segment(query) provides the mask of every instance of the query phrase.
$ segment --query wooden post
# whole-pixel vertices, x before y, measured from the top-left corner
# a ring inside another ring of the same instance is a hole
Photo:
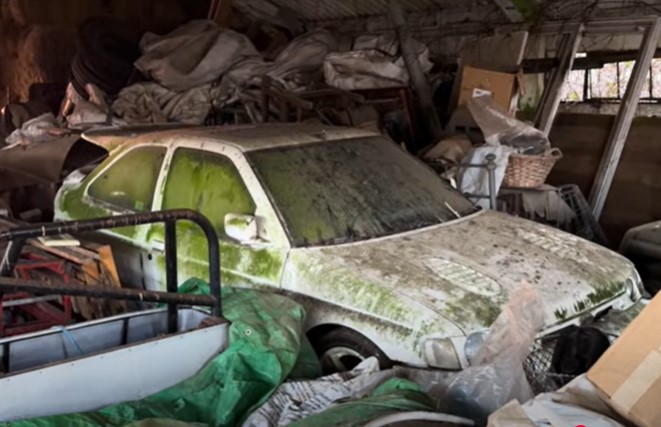
[[[584,24],[579,24],[571,35],[567,34],[563,35],[558,51],[559,57],[559,64],[552,73],[550,78],[545,86],[544,93],[537,111],[536,123],[538,128],[548,136],[549,134],[561,100],[561,88],[573,66],[574,59],[581,41],[584,28]]]
[[[442,133],[442,128],[433,100],[431,89],[418,60],[418,55],[416,51],[402,10],[397,0],[390,0],[390,13],[400,44],[404,61],[405,61],[411,80],[419,99],[422,113],[425,117],[430,133],[434,141],[438,140]]]
[[[655,18],[646,31],[624,96],[620,104],[617,115],[613,124],[606,148],[599,167],[589,199],[595,218],[599,219],[602,213],[609,190],[613,180],[636,109],[642,89],[661,35],[661,18]]]

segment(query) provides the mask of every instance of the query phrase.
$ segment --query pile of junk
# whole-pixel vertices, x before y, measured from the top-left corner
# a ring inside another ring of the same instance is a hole
[[[0,210],[29,221],[49,220],[56,182],[68,173],[105,155],[98,147],[81,139],[82,132],[92,130],[121,130],[129,136],[132,132],[194,126],[232,125],[272,122],[300,122],[359,127],[389,134],[394,141],[414,151],[418,141],[428,140],[419,123],[420,113],[397,35],[364,35],[351,40],[340,39],[325,29],[310,30],[292,38],[280,37],[259,48],[246,34],[222,27],[210,20],[191,21],[165,35],[138,32],[128,23],[112,18],[91,18],[79,27],[76,40],[77,51],[71,63],[69,82],[64,86],[54,83],[33,83],[26,102],[11,102],[4,107],[0,116]],[[432,67],[427,46],[414,42],[418,62],[427,73]]]
[[[241,32],[224,28],[209,20],[194,20],[164,35],[134,31],[129,24],[108,18],[92,18],[79,28],[76,54],[71,65],[69,84],[58,95],[49,84],[34,84],[28,102],[8,104],[4,109],[0,134],[6,142],[3,151],[33,143],[61,141],[91,129],[134,129],[247,124],[274,122],[308,122],[365,128],[388,135],[393,141],[430,164],[461,191],[486,209],[495,209],[550,225],[607,246],[608,242],[577,185],[549,186],[545,179],[562,154],[550,144],[545,134],[517,119],[516,104],[523,87],[520,81],[521,59],[492,71],[489,62],[461,58],[462,66],[453,68],[432,61],[429,47],[399,32],[361,35],[356,37],[340,36],[319,27],[292,37],[274,37],[265,44]],[[103,154],[79,141],[71,144],[72,154],[46,170],[31,171],[32,175],[13,178],[33,185],[33,181],[50,182],[75,166]],[[36,218],[35,207],[48,219],[51,189],[41,187],[38,193],[0,196],[0,210],[10,205],[15,214]],[[515,49],[524,51],[528,33],[524,33]],[[431,108],[423,101],[423,91],[432,91]],[[0,171],[13,168],[0,158]],[[51,149],[57,153],[69,153],[69,147]],[[16,185],[3,184],[1,192]]]
[[[15,227],[0,233],[0,242],[6,245],[0,270],[0,293],[22,292],[120,302],[135,307],[107,317],[1,338],[0,425],[17,427],[100,426],[165,427],[239,426],[248,427],[427,426],[538,427],[583,426],[600,427],[657,427],[661,409],[656,402],[661,386],[661,337],[655,333],[661,317],[661,295],[644,304],[621,336],[611,344],[602,333],[591,335],[589,328],[576,328],[576,334],[564,337],[582,345],[565,344],[574,352],[551,363],[563,365],[561,374],[535,371],[526,358],[544,322],[541,296],[530,286],[522,284],[492,326],[471,366],[461,371],[432,370],[401,366],[383,369],[376,358],[368,358],[349,371],[324,376],[317,356],[304,332],[305,314],[303,307],[286,296],[259,289],[221,288],[219,239],[210,220],[193,211],[179,210]],[[36,239],[156,223],[165,225],[165,243],[167,292],[85,284],[73,278],[66,283],[11,278],[25,245]],[[176,222],[189,221],[201,229],[207,240],[209,282],[192,278],[177,286]]]
[[[405,56],[399,34],[363,35],[347,41],[319,28],[259,51],[249,37],[206,20],[192,21],[165,35],[140,34],[113,20],[93,19],[81,26],[69,81],[61,97],[51,94],[44,85],[35,85],[30,95],[49,102],[12,103],[4,108],[1,129],[5,147],[0,148],[0,290],[3,297],[0,316],[0,425],[27,427],[58,426],[200,427],[205,426],[525,426],[656,427],[661,414],[656,398],[661,390],[661,340],[656,330],[661,319],[661,296],[651,300],[614,343],[584,327],[567,336],[566,348],[576,352],[551,361],[563,375],[537,371],[527,359],[542,324],[539,296],[524,284],[492,327],[471,367],[459,372],[398,367],[382,370],[375,359],[366,359],[351,371],[324,376],[313,348],[304,334],[305,313],[301,306],[285,296],[258,290],[221,287],[218,237],[207,219],[192,211],[155,212],[50,224],[56,187],[69,172],[99,162],[109,151],[81,138],[83,132],[96,128],[121,138],[146,129],[281,122],[310,122],[366,128],[385,134],[431,166],[477,204],[543,222],[604,244],[605,239],[577,186],[550,187],[545,181],[561,154],[544,133],[516,117],[510,106],[516,99],[516,73],[507,73],[504,88],[486,85],[494,71],[464,67],[453,82],[435,80],[434,93],[444,93],[437,105],[445,105],[456,91],[458,107],[448,118],[443,137],[427,129],[410,63],[434,81],[428,46],[409,39]],[[85,233],[153,223],[164,224],[167,292],[132,289],[121,284],[110,246],[84,240]],[[194,221],[207,236],[209,283],[192,278],[178,286],[175,230],[176,221]],[[461,110],[471,123],[458,125]]]

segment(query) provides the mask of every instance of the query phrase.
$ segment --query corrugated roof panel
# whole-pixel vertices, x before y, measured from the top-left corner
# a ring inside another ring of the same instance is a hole
[[[378,15],[385,15],[389,13],[389,0],[270,0],[274,3],[281,7],[289,9],[296,12],[300,17],[309,22],[316,21],[325,21],[357,18]],[[462,2],[447,0],[399,0],[404,11],[430,11],[452,6]]]

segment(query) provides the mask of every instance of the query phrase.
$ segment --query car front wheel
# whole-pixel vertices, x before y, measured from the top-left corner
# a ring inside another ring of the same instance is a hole
[[[392,367],[392,361],[370,340],[358,333],[351,330],[340,327],[329,331],[320,336],[310,338],[319,358],[324,374],[329,374],[351,370],[364,360],[370,357],[376,357],[382,369]]]

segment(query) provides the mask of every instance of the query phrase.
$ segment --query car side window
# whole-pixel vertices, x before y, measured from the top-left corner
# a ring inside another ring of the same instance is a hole
[[[145,146],[130,150],[116,161],[92,182],[88,190],[90,196],[113,206],[123,209],[138,212],[142,212],[151,210],[155,188],[166,151],[166,147]]]
[[[175,152],[169,168],[163,199],[162,209],[191,209],[199,212],[207,217],[212,223],[221,236],[224,235],[224,218],[227,213],[254,215],[255,211],[255,205],[238,171],[231,160],[219,154],[193,149],[179,148]]]

